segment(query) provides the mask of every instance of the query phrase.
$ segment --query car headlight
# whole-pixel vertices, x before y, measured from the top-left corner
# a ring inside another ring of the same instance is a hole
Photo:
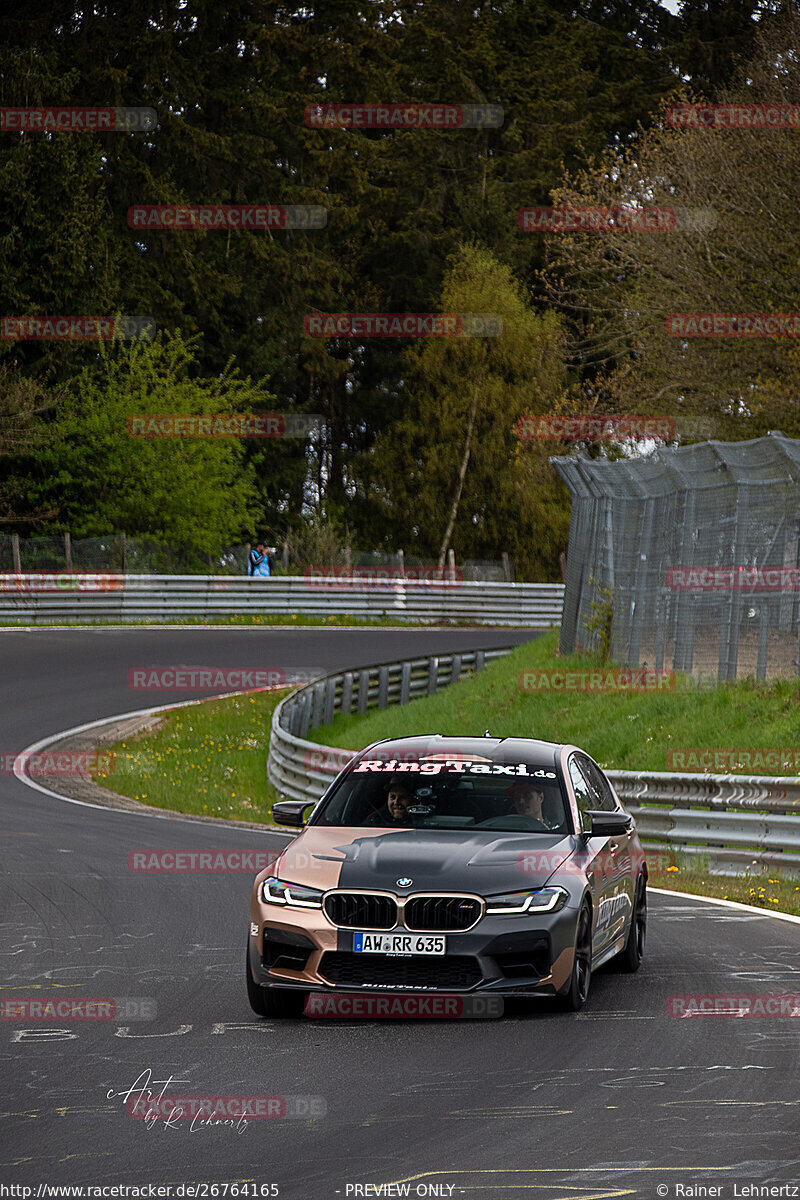
[[[563,907],[568,897],[568,893],[563,887],[548,887],[539,889],[503,894],[486,898],[486,914],[509,914],[534,912],[554,912]]]
[[[319,890],[280,880],[275,877],[270,877],[263,881],[261,888],[262,898],[266,903],[308,908],[321,908],[323,892]]]

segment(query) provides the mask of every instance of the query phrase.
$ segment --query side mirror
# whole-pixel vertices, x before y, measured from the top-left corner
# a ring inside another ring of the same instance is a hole
[[[290,800],[275,802],[272,809],[272,817],[277,824],[302,828],[305,823],[304,814],[307,809],[313,806],[316,802],[311,800],[303,801]]]
[[[628,814],[620,811],[588,810],[582,813],[583,832],[585,836],[600,837],[624,836],[632,832],[634,825],[633,818]]]

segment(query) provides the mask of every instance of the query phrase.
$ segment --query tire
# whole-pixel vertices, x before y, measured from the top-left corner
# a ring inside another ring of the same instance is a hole
[[[249,959],[249,943],[246,955],[246,978],[248,999],[252,1010],[260,1017],[277,1019],[298,1017],[302,1015],[305,998],[305,993],[300,990],[259,986],[253,979]]]
[[[566,1011],[576,1012],[582,1009],[588,997],[591,980],[592,930],[591,912],[588,905],[584,904],[580,911],[577,924],[574,961],[569,981],[557,998],[559,1008]]]
[[[636,888],[636,894],[630,929],[624,950],[616,957],[615,963],[622,972],[634,973],[639,969],[644,953],[646,940],[647,906],[646,884],[643,876],[639,876]]]

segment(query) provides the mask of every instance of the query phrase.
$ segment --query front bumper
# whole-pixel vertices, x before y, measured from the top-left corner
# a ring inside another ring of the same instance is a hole
[[[320,909],[276,909],[253,896],[248,954],[254,981],[262,985],[318,992],[405,993],[488,993],[506,995],[553,996],[565,986],[572,971],[578,906],[571,902],[559,912],[539,914],[485,915],[470,931],[448,932],[446,956],[395,956],[353,953],[353,930],[333,926]],[[392,932],[406,932],[400,926]]]

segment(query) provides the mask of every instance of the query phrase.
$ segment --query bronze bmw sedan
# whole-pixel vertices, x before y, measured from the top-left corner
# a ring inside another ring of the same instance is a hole
[[[645,946],[647,864],[631,817],[624,811],[609,780],[590,756],[577,747],[521,738],[453,738],[438,736],[381,741],[356,754],[318,802],[284,801],[273,805],[275,821],[304,828],[270,868],[257,876],[252,894],[246,968],[248,998],[257,1015],[273,1017],[300,1015],[308,993],[487,993],[504,996],[555,997],[566,1010],[580,1010],[588,996],[592,970],[614,958],[623,970],[637,971]]]

